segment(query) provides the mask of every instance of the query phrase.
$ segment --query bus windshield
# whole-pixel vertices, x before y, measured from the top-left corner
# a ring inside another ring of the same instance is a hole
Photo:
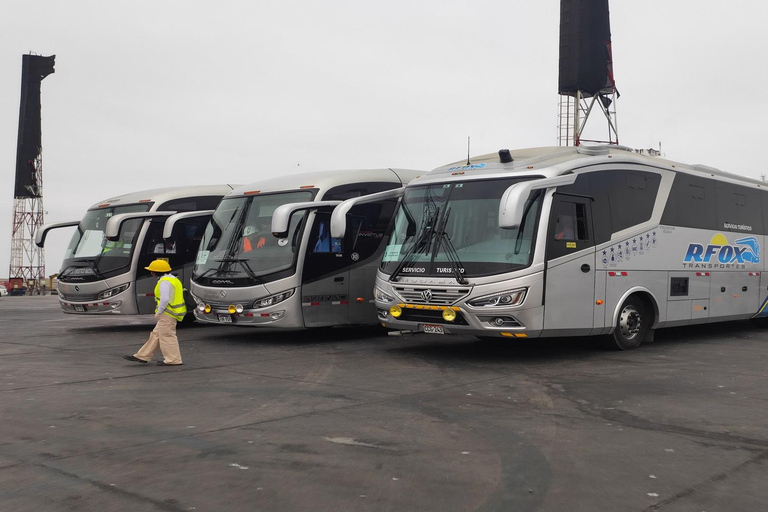
[[[105,230],[107,222],[112,216],[119,214],[145,212],[149,210],[151,203],[94,209],[87,211],[84,217],[79,224],[66,250],[60,278],[71,278],[78,276],[91,280],[107,277],[115,271],[130,266],[132,256],[140,228],[144,219],[132,219],[123,223],[117,241],[107,240],[105,236]]]
[[[526,204],[524,221],[519,229],[501,229],[498,224],[500,199],[507,188],[516,183],[533,178],[525,177],[447,183],[409,187],[406,191],[396,217],[392,234],[382,260],[381,270],[394,280],[401,276],[455,277],[461,283],[464,277],[489,275],[513,271],[529,266],[532,260],[535,233],[541,202],[541,193],[534,193]]]
[[[289,203],[311,201],[315,192],[309,190],[298,191],[240,197],[222,200],[206,229],[197,256],[194,274],[194,279],[213,278],[235,284],[243,285],[262,281],[261,277],[294,267],[300,239],[300,233],[307,212],[292,215],[287,237],[278,239],[271,234],[272,214],[277,207]]]

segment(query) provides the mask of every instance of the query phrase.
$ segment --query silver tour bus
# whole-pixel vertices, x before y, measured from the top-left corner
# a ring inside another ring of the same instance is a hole
[[[192,277],[190,290],[198,305],[194,313],[199,321],[259,327],[296,328],[378,323],[373,294],[374,280],[386,241],[385,236],[397,203],[397,192],[421,172],[396,169],[362,170],[317,172],[262,180],[234,190],[223,199],[213,215],[204,235]],[[344,200],[383,192],[379,200],[349,210],[346,216],[349,227],[344,237],[330,237],[330,220],[332,209]]]
[[[145,268],[151,261],[160,258],[167,260],[175,273],[187,287],[202,234],[211,215],[223,196],[234,189],[235,185],[213,185],[209,186],[189,186],[143,191],[109,198],[90,207],[82,220],[44,225],[36,232],[36,245],[43,247],[49,230],[66,227],[76,227],[66,252],[58,278],[58,296],[63,312],[73,314],[152,314],[155,308],[154,291],[156,281]],[[174,220],[171,231],[164,233],[166,220]]]
[[[676,163],[616,146],[509,150],[442,167],[411,182],[404,191],[376,279],[376,305],[380,321],[392,329],[442,334],[461,334],[510,339],[551,336],[601,335],[611,349],[632,349],[651,339],[656,328],[767,316],[764,244],[768,227],[768,191],[765,183],[703,166]],[[341,214],[332,219],[332,236],[341,237],[349,227]],[[373,198],[353,199],[337,208],[340,213],[348,206]]]

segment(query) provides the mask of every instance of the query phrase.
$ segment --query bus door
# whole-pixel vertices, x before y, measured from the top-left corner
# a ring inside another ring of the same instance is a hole
[[[345,249],[344,253],[351,266],[350,275],[349,323],[354,325],[375,324],[378,320],[374,299],[373,290],[376,276],[383,252],[385,243],[385,235],[397,204],[396,199],[371,203],[360,204],[353,207],[347,215],[347,229],[343,244]]]
[[[315,213],[303,266],[301,292],[302,313],[305,327],[316,327],[348,324],[350,271],[349,256],[344,254],[341,240],[330,237],[330,212],[319,211]]]
[[[555,193],[553,200],[547,235],[547,261],[544,306],[544,334],[563,335],[589,334],[593,327],[595,292],[596,258],[591,209],[591,198]]]
[[[208,217],[194,217],[177,222],[174,227],[171,238],[164,240],[162,236],[165,221],[152,221],[142,244],[136,276],[136,289],[138,309],[140,314],[146,314],[153,313],[155,308],[154,290],[157,281],[146,268],[153,260],[162,259],[168,261],[174,275],[178,277],[187,288],[202,235],[209,219]]]

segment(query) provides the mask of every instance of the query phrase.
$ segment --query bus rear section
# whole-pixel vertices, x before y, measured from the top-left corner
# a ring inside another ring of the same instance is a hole
[[[389,328],[444,334],[465,334],[502,339],[548,336],[602,335],[611,348],[630,349],[652,339],[655,328],[748,318],[766,314],[763,276],[766,194],[758,182],[711,169],[668,162],[619,149],[599,151],[570,148],[518,152],[513,163],[502,163],[489,156],[470,167],[457,165],[449,172],[441,168],[410,184],[397,213],[393,231],[377,277],[376,303],[380,320]]]

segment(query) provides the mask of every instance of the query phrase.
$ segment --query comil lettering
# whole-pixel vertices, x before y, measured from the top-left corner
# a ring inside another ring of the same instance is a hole
[[[735,240],[734,244],[730,244],[724,234],[718,233],[711,240],[709,244],[705,245],[693,243],[689,244],[684,260],[685,263],[709,263],[732,264],[744,264],[746,263],[755,264],[760,262],[760,247],[757,238],[751,236]]]

